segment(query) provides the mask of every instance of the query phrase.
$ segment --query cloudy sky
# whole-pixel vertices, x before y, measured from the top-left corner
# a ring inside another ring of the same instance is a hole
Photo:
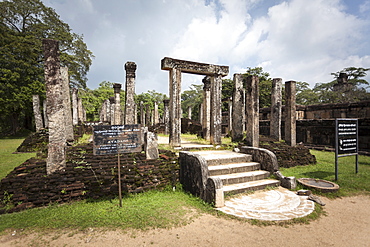
[[[88,77],[88,87],[94,89],[103,81],[123,83],[124,88],[125,77],[124,62],[133,61],[137,63],[136,94],[152,90],[168,94],[168,72],[160,69],[160,60],[165,57],[229,66],[231,71],[226,78],[232,78],[234,73],[244,73],[248,67],[260,66],[274,78],[280,77],[285,81],[291,80],[308,82],[312,86],[319,82],[329,82],[334,78],[329,74],[350,66],[369,68],[370,64],[370,0],[196,0],[42,0],[46,6],[54,8],[64,22],[69,24],[73,32],[83,35],[87,46],[95,55]],[[201,76],[183,75],[182,90],[187,90],[191,84],[201,84]],[[370,81],[370,75],[366,79]]]

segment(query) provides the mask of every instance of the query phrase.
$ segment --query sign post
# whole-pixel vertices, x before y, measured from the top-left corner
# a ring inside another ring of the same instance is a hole
[[[122,207],[122,198],[121,181],[120,158],[120,153],[126,153],[141,152],[143,143],[142,142],[142,134],[141,125],[137,124],[131,125],[99,125],[93,127],[93,138],[94,142],[93,149],[93,154],[96,155],[117,154],[118,172],[118,184],[119,202],[119,206]]]
[[[336,131],[335,140],[335,151],[336,149],[335,156],[335,180],[338,180],[338,158],[341,157],[356,155],[356,173],[358,173],[358,119],[350,119],[345,118],[341,119],[336,119],[335,124],[335,133]]]

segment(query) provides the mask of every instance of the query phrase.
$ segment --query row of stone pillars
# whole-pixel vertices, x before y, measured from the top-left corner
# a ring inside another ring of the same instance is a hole
[[[232,104],[231,124],[229,123],[231,127],[231,133],[232,141],[238,142],[243,140],[244,123],[246,122],[246,126],[245,129],[247,134],[244,141],[248,146],[258,147],[259,143],[259,81],[257,76],[250,76],[246,77],[241,74],[234,74],[234,88]],[[296,82],[292,81],[287,81],[285,84],[285,109],[286,113],[285,118],[285,140],[289,145],[294,146],[296,145],[296,91]],[[271,103],[270,136],[275,139],[281,141],[282,100],[282,79],[276,77],[272,82]]]

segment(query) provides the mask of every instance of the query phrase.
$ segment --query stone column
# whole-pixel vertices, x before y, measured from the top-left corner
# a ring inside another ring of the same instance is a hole
[[[120,95],[121,88],[121,84],[117,83],[116,82],[113,86],[114,90],[115,97],[114,95],[115,102],[114,107],[115,105],[114,112],[114,124],[112,125],[120,125],[122,124],[121,113]]]
[[[151,112],[149,104],[147,105],[146,106],[146,118],[145,116],[146,120],[146,125],[148,128],[151,124]]]
[[[78,123],[81,124],[79,123],[84,123],[84,111],[83,107],[82,100],[81,98],[77,97],[77,107],[78,111],[77,109],[78,115]]]
[[[170,100],[168,99],[164,99],[166,100],[163,100],[164,105],[163,122],[165,126],[165,134],[168,135],[169,133],[169,104]]]
[[[211,95],[210,91],[211,87],[211,81],[209,76],[207,76],[203,78],[202,82],[204,83],[203,92],[203,110],[202,119],[203,137],[204,139],[209,141],[210,139],[210,122],[211,116],[210,112],[211,106]]]
[[[69,85],[69,81],[68,68],[66,67],[60,67],[60,74],[62,83],[64,100],[65,112],[66,135],[66,140],[69,141],[74,141],[73,124],[72,115],[71,102]]]
[[[246,115],[247,122],[246,129],[246,137],[245,141],[246,145],[254,147],[259,147],[259,80],[257,76],[248,76],[246,80],[246,104],[247,108]]]
[[[109,121],[108,120],[108,113],[110,109],[110,103],[108,99],[106,100],[102,103],[102,105],[99,116],[100,120],[100,122],[106,123],[107,122],[111,122]]]
[[[141,113],[140,117],[141,121],[140,122],[142,126],[145,126],[145,117],[144,108],[143,101],[141,101],[140,104],[140,115]]]
[[[192,109],[190,105],[188,108],[188,119],[190,119],[191,121],[192,117]]]
[[[222,102],[222,78],[220,75],[216,75],[211,77],[211,114],[210,135],[210,140],[211,144],[213,144],[217,145],[221,144],[221,134],[222,114],[221,110]]]
[[[285,140],[289,146],[295,146],[296,144],[296,82],[294,81],[287,81],[285,84],[285,117],[286,115],[285,124]]]
[[[243,80],[243,75],[241,74],[234,74],[234,79],[233,77],[234,85],[233,97],[232,114],[232,129],[231,133],[232,141],[234,142],[238,142],[243,140],[243,129],[244,121],[243,123],[244,107],[244,100],[243,93],[244,95]]]
[[[231,96],[228,100],[228,132],[229,136],[231,134],[232,126],[232,98]]]
[[[280,78],[274,78],[272,82],[271,103],[270,127],[270,136],[275,139],[279,141],[281,140],[281,128],[282,106],[282,79]]]
[[[138,122],[137,106],[137,105],[138,104],[135,104],[134,111],[134,123],[137,124]]]
[[[203,104],[204,103],[200,104],[199,109],[199,121],[202,125],[203,121]]]
[[[124,124],[135,124],[135,103],[134,99],[135,91],[135,73],[137,66],[134,62],[126,62],[125,66],[126,74],[126,88],[125,95],[126,93],[125,101],[126,101],[125,105]]]
[[[173,147],[181,147],[181,70],[173,68],[170,70],[169,91],[170,96],[169,111],[169,144]]]
[[[46,101],[47,100],[43,101],[43,110],[44,122],[45,128],[48,128],[48,117],[46,111],[47,105],[46,107],[47,103],[46,105]]]
[[[79,114],[78,113],[78,90],[77,88],[73,88],[72,91],[72,119],[73,125],[78,125]]]
[[[45,63],[44,64],[44,71],[46,87],[46,111],[48,116],[49,128],[49,139],[46,169],[48,175],[58,171],[64,171],[66,166],[66,156],[65,149],[66,143],[64,114],[63,91],[62,83],[60,77],[60,63],[58,54],[59,46],[58,41],[47,39],[42,40],[43,45]]]
[[[154,102],[154,120],[153,125],[155,125],[159,123],[159,118],[158,103],[156,102]]]
[[[113,96],[109,98],[110,105],[109,116],[109,121],[111,125],[114,125],[114,119],[115,113],[114,115],[115,109],[115,97]]]
[[[33,107],[35,122],[36,132],[40,131],[43,127],[42,114],[41,116],[40,107],[40,100],[39,95],[33,95]]]

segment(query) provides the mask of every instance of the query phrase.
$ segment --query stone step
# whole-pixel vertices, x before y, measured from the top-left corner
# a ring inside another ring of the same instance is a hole
[[[259,170],[260,168],[260,164],[255,162],[247,162],[245,163],[235,163],[223,165],[211,166],[208,167],[210,175],[210,176],[225,175],[225,174],[238,173],[252,171]]]
[[[235,173],[223,175],[216,176],[219,177],[221,179],[224,186],[227,185],[242,183],[259,180],[266,179],[271,174],[267,171],[260,170],[256,171],[252,171],[239,173]]]
[[[223,188],[224,193],[227,194],[232,195],[240,193],[244,193],[250,191],[262,190],[269,186],[274,187],[275,187],[279,186],[280,182],[280,181],[272,179],[266,179],[262,180],[254,181],[242,183],[229,185],[224,185]]]
[[[233,152],[233,151],[222,150],[220,151],[198,151],[193,153],[198,154],[202,156],[207,162],[208,166],[212,166],[219,165],[235,163],[249,162],[253,160],[252,159],[251,155],[240,153]]]

